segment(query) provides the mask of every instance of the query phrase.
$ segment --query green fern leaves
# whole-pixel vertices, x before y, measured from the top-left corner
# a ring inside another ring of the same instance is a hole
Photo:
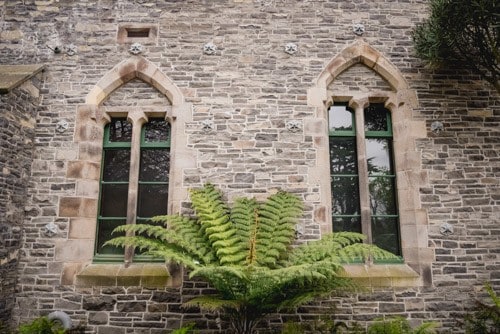
[[[216,295],[196,297],[187,303],[210,311],[221,310],[229,317],[235,333],[251,333],[253,328],[264,315],[285,308],[295,307],[314,298],[341,288],[352,287],[351,281],[343,275],[343,263],[366,258],[385,259],[395,259],[393,255],[372,245],[362,244],[364,238],[361,234],[347,232],[325,235],[322,239],[294,247],[295,228],[302,213],[302,201],[296,196],[281,190],[272,195],[262,204],[253,199],[243,198],[236,199],[231,209],[223,200],[221,192],[209,183],[202,188],[190,190],[194,218],[177,215],[154,217],[154,225],[127,225],[116,228],[116,232],[126,232],[126,236],[113,239],[107,243],[116,246],[135,246],[146,253],[180,263],[191,269],[190,276],[202,277],[218,291]]]

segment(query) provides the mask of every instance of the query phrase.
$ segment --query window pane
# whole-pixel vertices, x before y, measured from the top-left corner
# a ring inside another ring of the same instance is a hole
[[[103,217],[126,217],[127,213],[128,184],[101,184],[101,200],[100,215]]]
[[[338,105],[334,105],[329,108],[329,113],[328,117],[329,121],[329,131],[353,131],[353,119],[351,110],[346,106]]]
[[[387,120],[388,122],[388,115],[389,111],[385,108],[383,104],[371,104],[366,108],[364,109],[365,129],[367,131],[388,131]]]
[[[395,196],[394,177],[385,177],[382,176],[378,177],[369,177],[370,202],[371,212],[374,215],[390,215],[397,214],[396,204],[395,200]]]
[[[103,244],[107,241],[113,238],[125,234],[121,233],[116,233],[112,234],[112,232],[116,227],[126,224],[125,220],[100,220],[99,222],[97,239],[96,250],[96,254],[123,254],[123,247],[105,246],[103,248]]]
[[[123,181],[127,182],[129,179],[130,157],[130,149],[108,149],[104,151],[103,171],[103,175],[102,177],[103,181]]]
[[[352,215],[360,213],[359,204],[359,197],[358,178],[357,176],[349,177],[344,177],[332,176],[332,211],[333,215]]]
[[[355,232],[360,233],[362,232],[361,228],[361,224],[360,217],[358,216],[355,216],[351,217],[333,217],[333,232],[342,232],[340,231]]]
[[[381,248],[391,252],[392,253],[397,255],[401,255],[399,244],[398,218],[378,217],[374,217],[372,220],[372,231],[373,243]]]
[[[112,119],[111,123],[108,125],[109,129],[109,135],[108,142],[130,142],[132,137],[132,124],[128,123],[126,119]]]
[[[139,217],[152,217],[158,215],[164,215],[167,213],[168,193],[168,184],[140,184],[139,187],[138,214]]]
[[[367,138],[366,141],[366,150],[368,169],[370,175],[377,174],[387,174],[391,175],[392,174],[391,140],[387,138]]]
[[[169,173],[170,167],[170,151],[167,149],[143,149],[141,152],[140,173],[139,180],[142,181],[168,182]]]
[[[144,125],[144,138],[145,142],[161,142],[167,141],[170,137],[170,124],[163,119],[150,119],[149,122]]]
[[[355,137],[330,137],[330,164],[331,174],[357,174],[356,142]]]

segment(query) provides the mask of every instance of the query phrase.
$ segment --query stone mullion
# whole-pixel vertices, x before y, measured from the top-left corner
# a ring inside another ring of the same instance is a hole
[[[356,139],[358,170],[358,181],[360,201],[361,219],[362,233],[367,237],[366,242],[372,245],[371,215],[369,200],[369,188],[368,167],[366,155],[366,147],[364,127],[364,109],[368,102],[369,101],[354,101],[355,112]]]
[[[131,149],[130,160],[129,183],[127,206],[127,215],[126,224],[135,224],[137,216],[138,186],[140,163],[140,155],[141,133],[143,124],[147,122],[147,118],[142,111],[133,111],[128,114],[128,119],[132,124],[132,130]],[[124,256],[125,265],[127,266],[133,261],[134,251],[134,247],[130,246],[126,246]],[[127,236],[133,236],[134,232],[127,232]]]

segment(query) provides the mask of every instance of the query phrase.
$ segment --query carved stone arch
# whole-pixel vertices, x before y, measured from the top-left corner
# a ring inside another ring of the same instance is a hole
[[[90,106],[98,106],[115,90],[129,81],[136,78],[140,79],[145,82],[150,84],[167,97],[173,106],[177,106],[184,103],[183,95],[178,87],[154,64],[141,56],[134,56],[121,62],[103,76],[96,84],[86,97],[86,104]]]
[[[433,251],[427,247],[428,233],[427,212],[420,205],[419,189],[427,184],[427,173],[421,169],[421,157],[416,148],[416,139],[427,136],[425,122],[413,119],[413,110],[418,105],[415,91],[411,89],[400,71],[381,53],[362,40],[358,40],[346,47],[329,61],[308,91],[308,105],[315,108],[315,117],[305,121],[305,135],[312,136],[317,147],[317,157],[316,164],[309,174],[311,184],[320,185],[320,204],[315,207],[315,223],[319,224],[322,232],[332,232],[329,143],[327,114],[329,106],[335,101],[346,102],[361,109],[370,102],[378,103],[383,102],[391,112],[397,181],[397,191],[399,202],[402,253],[408,268],[414,268],[404,272],[406,283],[397,283],[404,285],[431,285],[430,265],[433,258]],[[380,88],[373,85],[363,91],[354,87],[349,87],[351,80],[346,80],[346,87],[338,87],[343,85],[342,81],[333,84],[342,74],[349,75],[348,70],[360,64],[372,70],[362,73],[373,73],[384,81],[387,88]],[[389,275],[388,282],[395,279]],[[373,273],[367,272],[368,277]],[[397,267],[398,271],[404,267]],[[388,278],[380,276],[382,280]]]
[[[340,74],[349,68],[356,64],[361,63],[370,68],[377,73],[388,82],[395,91],[405,90],[409,88],[405,79],[397,68],[378,51],[362,40],[358,40],[345,48],[331,60],[316,80],[316,86],[322,87],[326,87]]]

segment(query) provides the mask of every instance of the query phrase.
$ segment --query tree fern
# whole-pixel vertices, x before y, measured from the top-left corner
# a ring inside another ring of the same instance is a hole
[[[356,233],[347,232],[324,235],[323,239],[292,247],[295,234],[295,227],[302,213],[302,204],[297,196],[281,191],[269,197],[267,201],[260,204],[254,199],[237,199],[231,209],[223,202],[221,193],[209,183],[202,188],[189,191],[196,217],[185,217],[177,215],[155,217],[153,221],[167,226],[149,225],[128,225],[117,228],[118,232],[126,232],[127,236],[115,238],[106,243],[117,246],[134,246],[150,254],[183,264],[191,269],[190,276],[202,277],[218,291],[215,295],[195,297],[187,303],[209,311],[222,311],[229,318],[234,333],[251,334],[259,320],[267,314],[286,308],[296,307],[317,297],[342,289],[353,287],[352,281],[343,274],[342,264],[354,260],[373,258],[397,258],[391,254],[372,245],[363,244],[364,236]]]

